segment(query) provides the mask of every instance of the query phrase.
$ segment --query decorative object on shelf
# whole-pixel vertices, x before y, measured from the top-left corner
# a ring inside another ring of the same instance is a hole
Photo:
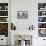
[[[0,29],[3,30],[8,30],[8,23],[0,23]]]
[[[38,10],[46,10],[46,3],[38,3]]]
[[[8,16],[8,11],[0,11],[0,16]]]
[[[38,22],[46,22],[46,17],[38,17]]]
[[[42,12],[42,15],[45,15],[45,12]]]
[[[44,10],[44,8],[40,8],[40,10]]]
[[[8,6],[5,6],[5,10],[8,10]]]
[[[0,5],[0,9],[1,11],[1,7]]]
[[[7,21],[8,17],[0,17],[0,22],[9,22]]]
[[[38,22],[42,22],[42,18],[40,17],[38,17]]]
[[[29,25],[29,30],[34,30],[35,27],[32,25],[30,27]]]
[[[46,16],[46,11],[42,11],[42,16]]]
[[[0,10],[8,10],[8,3],[0,3]]]
[[[16,30],[16,26],[12,23],[11,24],[11,30]]]
[[[39,37],[46,37],[46,29],[39,29]]]
[[[28,19],[28,11],[17,11],[17,19]]]
[[[38,23],[38,28],[46,28],[46,23],[41,24],[43,23]]]
[[[0,23],[0,35],[5,35],[5,37],[8,37],[8,23]]]

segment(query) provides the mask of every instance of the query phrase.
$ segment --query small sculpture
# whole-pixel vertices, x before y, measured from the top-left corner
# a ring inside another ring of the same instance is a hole
[[[14,26],[12,22],[11,25],[11,30],[16,30],[16,26],[15,25]]]

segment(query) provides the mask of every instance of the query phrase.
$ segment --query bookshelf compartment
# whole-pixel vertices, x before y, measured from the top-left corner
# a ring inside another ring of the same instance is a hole
[[[38,22],[46,22],[46,17],[38,17]]]
[[[8,3],[0,3],[0,10],[8,10]]]
[[[38,37],[46,37],[46,29],[40,29],[37,31],[39,31],[38,35],[40,36]]]
[[[8,11],[0,11],[0,16],[8,16]]]
[[[46,28],[46,23],[38,23],[38,28]]]
[[[46,16],[46,11],[38,11],[38,16]]]
[[[0,17],[0,22],[8,22],[8,17]]]
[[[0,23],[0,35],[5,35],[5,37],[8,37],[8,23]]]
[[[46,3],[38,3],[38,10],[46,10]]]

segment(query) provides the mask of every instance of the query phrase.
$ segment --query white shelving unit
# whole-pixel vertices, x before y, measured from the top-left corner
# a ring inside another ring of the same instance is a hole
[[[2,31],[6,30],[4,31],[7,31],[7,34],[6,34],[8,38],[8,22],[9,24],[8,19],[9,19],[8,16],[8,3],[0,3],[0,27],[1,29],[0,30]],[[4,35],[6,32],[4,33],[3,31]],[[1,35],[1,31],[0,33]],[[4,29],[3,30],[3,28],[4,28]],[[3,34],[2,33],[2,35],[3,35]]]
[[[46,35],[45,34],[42,34],[40,33],[41,31],[45,31],[46,34],[46,3],[40,3],[38,4],[38,32],[39,32],[39,34],[41,34],[39,35],[40,37],[46,37]],[[42,8],[41,10],[40,8]],[[40,35],[41,35],[41,36]],[[42,36],[43,35],[43,36]]]
[[[8,19],[9,21],[8,12],[8,3],[2,3],[4,2],[0,3],[0,37],[1,35],[0,40],[0,45],[8,45],[8,22],[9,24]],[[6,7],[5,8],[5,6],[6,6]],[[3,30],[3,28],[4,28],[4,29]]]
[[[6,23],[4,22],[8,23],[8,20],[7,22],[8,18],[8,3],[0,3],[0,19],[1,17],[0,22],[1,23]],[[5,19],[3,19],[3,18],[4,18]],[[6,18],[7,18],[7,19],[6,19]],[[1,20],[1,19],[2,19],[2,20]]]

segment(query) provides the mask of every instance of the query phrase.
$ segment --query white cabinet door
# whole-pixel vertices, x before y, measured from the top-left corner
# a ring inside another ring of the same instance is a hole
[[[46,46],[46,38],[41,38],[43,37],[39,38],[38,39],[38,46]]]
[[[3,36],[1,36],[0,39],[0,45],[8,45],[8,38]]]

